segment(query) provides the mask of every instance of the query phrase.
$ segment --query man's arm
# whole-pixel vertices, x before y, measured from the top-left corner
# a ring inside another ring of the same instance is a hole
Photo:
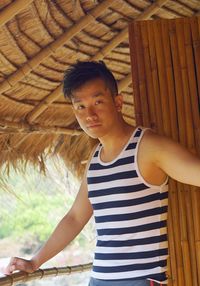
[[[154,161],[157,166],[161,169],[168,175],[174,179],[180,182],[200,187],[200,158],[196,155],[193,154],[181,145],[168,138],[161,136],[155,134],[155,133],[151,132],[151,136],[149,132],[151,142],[154,155]]]
[[[59,223],[50,237],[45,244],[34,257],[30,260],[26,260],[21,258],[13,257],[10,262],[6,269],[5,274],[11,274],[13,271],[18,270],[29,272],[32,272],[39,268],[42,264],[54,256],[62,250],[77,236],[88,221],[92,215],[93,212],[92,207],[89,201],[87,191],[87,184],[86,173],[82,182],[81,186],[74,203],[70,210],[63,218]]]

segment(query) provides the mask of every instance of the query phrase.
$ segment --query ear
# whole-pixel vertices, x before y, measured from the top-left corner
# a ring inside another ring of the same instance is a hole
[[[123,104],[123,96],[121,94],[117,94],[119,95],[115,96],[114,101],[115,99],[115,105],[118,112],[121,112]]]

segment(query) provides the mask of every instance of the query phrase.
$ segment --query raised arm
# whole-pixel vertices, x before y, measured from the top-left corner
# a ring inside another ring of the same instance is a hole
[[[82,229],[86,224],[92,215],[93,210],[88,198],[87,191],[87,184],[86,175],[85,175],[78,193],[74,203],[70,210],[63,218],[59,223],[50,237],[44,245],[34,257],[30,260],[26,260],[21,258],[15,257],[11,259],[9,264],[6,269],[5,274],[11,274],[14,270],[19,270],[27,272],[32,272],[39,268],[42,264],[54,256],[62,250],[79,234]]]
[[[151,142],[154,155],[155,164],[161,169],[168,175],[174,179],[180,182],[200,187],[200,159],[197,155],[193,154],[181,145],[168,138],[157,135],[150,131],[149,137]]]

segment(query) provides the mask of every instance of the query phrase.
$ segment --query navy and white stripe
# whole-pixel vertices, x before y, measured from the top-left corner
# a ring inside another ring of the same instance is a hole
[[[138,147],[145,130],[137,127],[130,139],[118,157],[110,163],[101,162],[100,155],[102,147],[100,143],[93,156],[87,173],[88,191],[88,196],[93,207],[97,233],[97,241],[93,265],[92,277],[105,280],[142,279],[150,279],[163,283],[167,283],[166,272],[168,251],[167,242],[167,221],[168,187],[166,182],[160,186],[149,185],[141,176],[137,163],[137,157]]]

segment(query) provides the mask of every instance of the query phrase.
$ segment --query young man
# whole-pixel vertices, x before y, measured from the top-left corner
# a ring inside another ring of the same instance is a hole
[[[117,84],[112,74],[102,62],[79,62],[66,71],[64,78],[64,94],[71,99],[74,112],[81,127],[89,136],[99,139],[100,143],[91,154],[79,192],[71,209],[60,222],[47,242],[31,260],[26,260],[19,258],[12,258],[7,268],[7,275],[16,270],[22,270],[28,272],[32,272],[67,246],[79,233],[94,213],[97,232],[98,237],[91,276],[90,286],[137,286],[158,285],[167,284],[166,272],[167,248],[167,198],[168,194],[167,185],[168,176],[183,183],[200,186],[200,160],[181,146],[167,138],[156,135],[152,130],[139,127],[132,127],[124,121],[121,113],[123,100],[117,89]]]

